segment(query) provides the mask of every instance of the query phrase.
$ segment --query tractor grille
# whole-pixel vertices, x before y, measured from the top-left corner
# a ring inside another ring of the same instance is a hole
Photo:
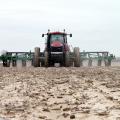
[[[63,51],[63,47],[51,47],[51,52],[62,52]]]

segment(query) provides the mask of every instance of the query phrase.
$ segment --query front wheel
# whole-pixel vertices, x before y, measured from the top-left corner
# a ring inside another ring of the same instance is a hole
[[[47,50],[45,53],[45,60],[44,64],[45,62],[45,67],[48,67],[49,65],[49,56]]]
[[[34,67],[40,67],[40,48],[36,47],[35,49],[34,58]]]
[[[70,65],[70,59],[69,52],[66,52],[65,55],[65,67],[69,67]]]
[[[75,56],[74,61],[74,66],[76,67],[80,67],[80,52],[78,47],[75,47],[74,50],[74,58]]]

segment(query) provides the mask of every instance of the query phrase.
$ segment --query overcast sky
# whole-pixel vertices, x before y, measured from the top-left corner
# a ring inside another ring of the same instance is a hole
[[[52,31],[60,31],[64,29],[69,33],[73,33],[73,37],[68,39],[69,44],[80,47],[81,51],[85,50],[88,51],[109,51],[120,57],[120,0],[0,0],[0,51],[4,49],[10,51],[26,51],[33,50],[35,46],[40,46],[43,50],[45,38],[42,38],[41,35],[42,33],[46,33],[49,28]]]

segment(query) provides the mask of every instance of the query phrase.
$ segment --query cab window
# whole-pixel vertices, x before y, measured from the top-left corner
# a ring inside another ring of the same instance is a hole
[[[64,36],[60,34],[61,35],[56,34],[55,35],[51,35],[50,39],[51,43],[55,41],[60,41],[58,42],[64,43]]]

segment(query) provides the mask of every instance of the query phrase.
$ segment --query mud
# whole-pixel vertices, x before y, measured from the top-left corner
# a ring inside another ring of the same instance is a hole
[[[75,67],[67,68],[31,68],[33,67],[25,68],[6,68],[0,67],[0,120],[72,120],[70,119],[79,120],[120,120],[120,67],[89,67],[73,68]]]

